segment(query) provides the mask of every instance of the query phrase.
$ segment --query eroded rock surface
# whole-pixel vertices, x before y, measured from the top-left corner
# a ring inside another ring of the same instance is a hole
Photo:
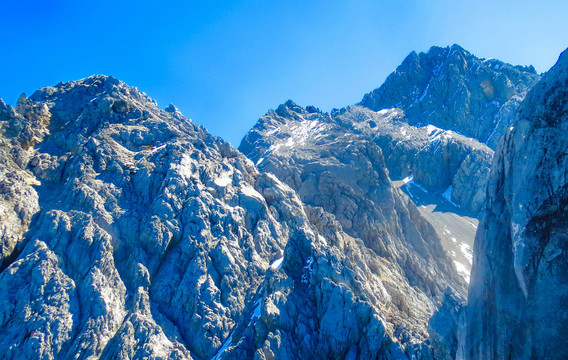
[[[302,204],[277,179],[259,173],[251,162],[225,142],[209,135],[172,107],[162,112],[145,94],[110,77],[94,76],[83,80],[40,89],[28,99],[23,98],[15,109],[2,103],[2,160],[4,221],[1,236],[4,265],[0,274],[0,345],[4,359],[29,358],[211,358],[221,348],[256,292],[270,263],[281,256],[295,223],[293,213],[302,211]],[[278,197],[278,208],[287,208],[291,216],[277,220],[271,201],[260,194],[266,187]]]
[[[303,202],[319,212],[314,220],[313,211],[308,211],[309,221],[317,227],[324,218],[326,225],[301,248],[311,249],[301,251],[303,262],[295,267],[287,265],[285,254],[283,271],[268,275],[263,288],[261,310],[275,308],[277,322],[260,328],[255,325],[250,336],[265,347],[255,354],[260,358],[284,358],[297,345],[306,356],[315,347],[325,345],[318,351],[324,357],[373,357],[377,355],[389,357],[422,356],[427,358],[433,355],[428,336],[428,320],[442,303],[446,288],[459,297],[463,292],[463,282],[441,247],[439,238],[430,224],[422,218],[413,203],[391,182],[380,148],[349,119],[325,114],[312,107],[304,109],[289,101],[261,118],[243,140],[239,149],[249,156],[263,172],[272,173],[296,190]],[[306,338],[306,343],[297,342],[298,335],[291,326],[290,316],[299,320],[303,329],[318,330]],[[369,338],[385,338],[380,344],[369,342]],[[249,354],[236,345],[234,354]],[[352,347],[346,347],[346,338],[356,340]],[[295,284],[292,290],[284,290],[286,283]],[[296,272],[302,269],[306,277],[299,277]],[[362,305],[353,307],[354,298]],[[325,338],[331,339],[331,344],[324,342]],[[330,227],[337,230],[325,233]]]
[[[428,335],[439,327],[429,327],[429,319],[442,305],[446,291],[463,297],[464,286],[442,249],[433,228],[423,220],[411,202],[390,181],[379,149],[372,141],[350,144],[348,138],[340,139],[309,164],[296,167],[315,153],[308,147],[279,174],[286,179],[299,175],[300,195],[272,174],[258,171],[253,163],[238,151],[185,118],[172,104],[162,111],[144,94],[111,77],[93,76],[86,79],[40,89],[29,98],[22,97],[15,109],[1,102],[3,199],[2,266],[0,277],[0,342],[3,358],[159,359],[282,358],[432,358],[437,350],[450,346],[456,334],[433,346]]]
[[[568,227],[568,141],[566,135],[568,128],[568,54],[565,50],[556,64],[531,91],[522,104],[515,123],[509,129],[497,151],[488,184],[486,212],[481,222],[475,243],[474,260],[469,296],[467,348],[467,357],[471,359],[563,359],[568,357],[566,342],[568,335],[568,272],[567,261],[568,243],[566,235]]]
[[[462,135],[458,132],[450,130],[444,130],[432,125],[422,126],[410,126],[403,110],[397,109],[387,109],[376,112],[360,106],[352,106],[331,114],[340,122],[352,123],[355,131],[362,134],[381,148],[391,179],[401,179],[409,177],[417,184],[433,194],[444,195],[456,205],[474,215],[478,214],[484,204],[486,181],[493,155],[493,150],[476,140]]]
[[[360,104],[376,111],[391,108],[403,109],[411,124],[430,124],[448,130],[453,130],[484,143],[495,149],[500,138],[514,119],[517,109],[526,94],[540,78],[532,66],[514,66],[495,59],[479,59],[456,44],[447,48],[433,47],[426,53],[412,52],[394,72],[390,75],[382,86],[366,95]]]

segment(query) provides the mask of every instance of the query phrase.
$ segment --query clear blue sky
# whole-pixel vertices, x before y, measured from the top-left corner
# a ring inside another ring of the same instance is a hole
[[[479,57],[493,57],[515,64],[533,64],[539,72],[546,71],[568,45],[568,0],[468,1],[446,0],[305,1],[199,1],[19,0],[0,0],[0,42],[0,98],[13,105],[21,92],[31,93],[38,88],[64,81],[80,79],[96,73],[112,75],[147,93],[163,108],[172,102],[187,116],[237,146],[243,136],[266,111],[291,98],[302,106],[314,105],[326,111],[358,102],[365,93],[379,86],[411,50],[425,51],[432,45],[446,46],[456,42]]]

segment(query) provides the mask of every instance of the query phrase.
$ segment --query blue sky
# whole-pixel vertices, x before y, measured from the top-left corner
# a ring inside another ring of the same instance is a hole
[[[291,98],[301,106],[314,105],[326,111],[358,102],[365,93],[379,86],[411,50],[426,51],[433,45],[445,46],[456,43],[480,57],[493,57],[515,64],[534,65],[539,72],[546,71],[568,45],[568,0],[501,1],[412,0],[372,1],[287,1],[154,1],[0,0],[0,38],[2,49],[0,57],[0,98],[13,105],[21,92],[29,94],[41,87],[98,74],[112,75],[147,93],[163,108],[172,102],[187,116],[237,146],[243,136],[266,111]]]

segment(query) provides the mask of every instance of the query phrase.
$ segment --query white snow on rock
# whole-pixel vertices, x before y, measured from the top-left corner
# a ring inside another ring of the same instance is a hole
[[[255,198],[261,201],[262,202],[264,202],[264,200],[263,196],[250,185],[246,184],[248,185],[245,185],[241,186],[241,190],[243,194],[250,197]]]
[[[471,282],[470,281],[470,274],[468,268],[463,264],[462,263],[455,260],[453,261],[458,273],[464,278],[467,283]]]
[[[220,176],[215,179],[214,182],[217,186],[224,187],[228,186],[231,182],[232,184],[232,178],[233,172],[231,171],[225,171],[221,173]]]
[[[473,258],[473,256],[471,248],[469,244],[465,243],[461,243],[460,245],[460,249],[463,255],[467,258],[470,263],[471,264],[472,264]]]
[[[276,260],[270,265],[271,267],[272,268],[278,270],[281,268],[284,257],[281,257]]]

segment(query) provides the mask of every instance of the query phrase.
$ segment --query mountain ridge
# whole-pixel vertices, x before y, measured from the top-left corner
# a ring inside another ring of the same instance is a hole
[[[495,60],[478,59],[456,45],[446,48],[432,47],[428,53],[411,53],[381,88],[366,95],[362,103],[325,113],[313,106],[301,107],[290,100],[265,114],[244,137],[238,150],[189,120],[172,103],[162,110],[147,95],[110,76],[98,75],[39,89],[28,98],[23,94],[14,108],[0,100],[0,321],[2,358],[207,359],[392,358],[455,359],[563,356],[564,321],[555,323],[563,295],[566,169],[562,130],[566,124],[566,52],[540,82],[534,68],[514,66]],[[441,93],[441,102],[458,104],[447,123],[420,123],[417,119],[439,103],[427,99],[437,93],[438,79],[451,77],[463,92]],[[482,220],[477,234],[468,306],[465,302],[466,287],[478,214]],[[462,132],[457,127],[461,120],[480,115],[485,125]],[[391,97],[405,93],[400,104],[375,111]],[[508,130],[493,156],[497,141],[489,135],[503,131]],[[524,323],[539,332],[523,334]],[[395,85],[404,77],[412,86]],[[490,80],[493,95],[483,83]],[[519,306],[507,309],[507,300]],[[528,181],[534,191],[523,188]]]

